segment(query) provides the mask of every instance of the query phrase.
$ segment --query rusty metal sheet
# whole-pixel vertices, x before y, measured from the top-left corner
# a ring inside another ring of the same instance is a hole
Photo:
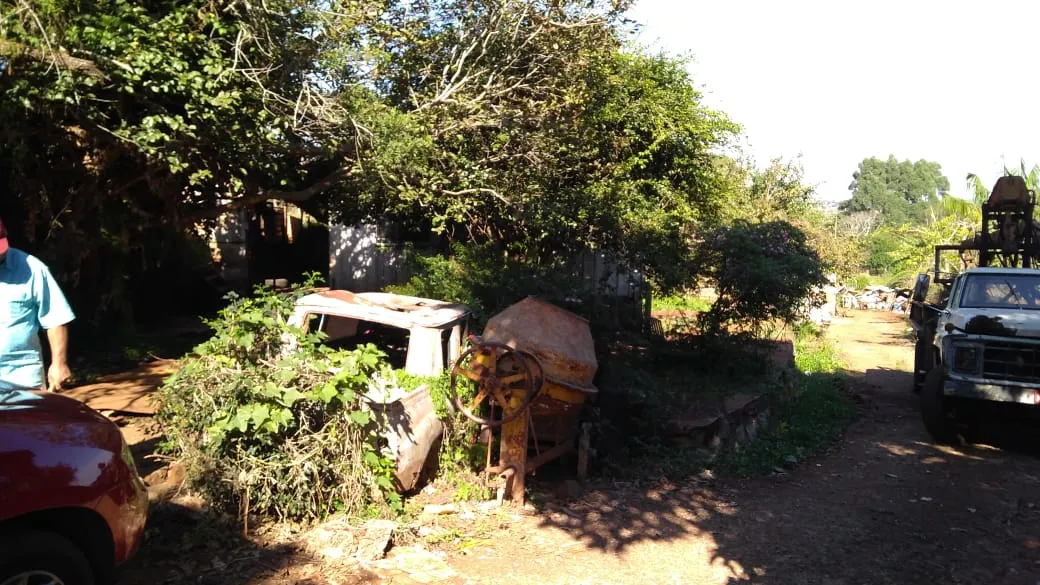
[[[471,311],[464,305],[439,300],[377,292],[356,293],[344,290],[325,290],[306,295],[296,301],[297,312],[323,313],[375,322],[407,329],[414,327],[442,328],[467,318]]]
[[[395,477],[398,491],[407,492],[415,488],[426,469],[436,458],[431,456],[434,446],[443,434],[443,423],[438,417],[427,386],[423,385],[403,397],[383,403],[375,402],[370,403],[370,407],[379,413],[386,426],[383,432],[396,461]]]
[[[62,394],[76,399],[99,411],[107,410],[140,415],[154,415],[159,404],[154,399],[155,391],[160,387],[164,380],[176,370],[176,360],[156,360],[131,371],[100,377],[96,382],[63,390]]]

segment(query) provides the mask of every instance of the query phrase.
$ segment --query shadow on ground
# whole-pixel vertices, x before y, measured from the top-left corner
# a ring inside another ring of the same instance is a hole
[[[800,463],[794,470],[746,481],[735,480],[670,482],[666,480],[594,490],[565,505],[547,506],[538,523],[584,545],[572,560],[585,565],[586,583],[625,583],[640,574],[647,583],[904,584],[938,585],[973,582],[1036,585],[1040,574],[1040,468],[1035,440],[1002,425],[998,444],[1016,453],[983,444],[955,448],[933,444],[920,425],[909,373],[883,368],[868,371],[863,409],[870,411],[849,429],[840,449]],[[574,573],[565,559],[548,574]]]
[[[138,472],[141,477],[147,477],[158,469],[162,467],[163,463],[158,459],[152,456],[158,449],[162,439],[159,437],[153,437],[130,445],[130,449],[135,461]]]
[[[238,534],[230,521],[183,505],[167,502],[152,506],[149,516],[149,527],[140,551],[121,571],[116,585],[152,585],[188,583],[210,585],[245,585],[258,582],[283,571],[289,562],[300,563],[299,554],[293,547],[285,546],[262,547]]]

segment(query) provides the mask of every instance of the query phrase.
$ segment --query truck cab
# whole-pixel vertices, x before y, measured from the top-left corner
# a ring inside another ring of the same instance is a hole
[[[979,413],[992,410],[1023,415],[1028,418],[1040,418],[1040,269],[984,267],[969,269],[954,278],[939,303],[928,303],[920,286],[915,292],[915,308],[910,318],[918,338],[915,354],[915,385],[921,394],[922,414],[927,430],[938,442],[956,441],[959,429],[971,423]]]

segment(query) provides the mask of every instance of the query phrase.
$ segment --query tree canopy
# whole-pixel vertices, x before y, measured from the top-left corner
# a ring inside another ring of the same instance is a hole
[[[843,210],[849,212],[875,211],[880,213],[885,225],[899,225],[908,220],[924,220],[928,205],[948,193],[950,186],[949,180],[943,175],[939,163],[923,160],[912,162],[908,160],[900,161],[891,155],[885,160],[872,157],[863,160],[853,174],[853,180],[849,187],[853,196],[842,205]]]
[[[16,241],[43,253],[66,283],[85,285],[79,305],[119,306],[120,291],[134,285],[134,275],[172,261],[171,238],[228,210],[276,199],[302,204],[319,216],[345,221],[374,217],[402,220],[459,240],[496,243],[507,254],[549,261],[581,247],[607,249],[624,261],[645,265],[660,282],[678,281],[695,227],[720,215],[713,153],[739,129],[722,114],[703,106],[681,60],[629,46],[626,0],[405,0],[345,2],[282,0],[248,3],[225,0],[0,0],[0,92],[0,187],[13,196],[0,203],[0,212],[14,221]]]

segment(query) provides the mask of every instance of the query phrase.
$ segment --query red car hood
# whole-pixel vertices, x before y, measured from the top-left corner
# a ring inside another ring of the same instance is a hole
[[[113,423],[77,400],[49,393],[0,390],[0,519],[16,511],[26,499],[34,500],[37,505],[85,505],[124,475],[120,459],[123,454],[124,444],[120,431]]]
[[[0,428],[12,422],[32,421],[37,424],[57,423],[61,424],[76,423],[109,423],[107,419],[80,401],[53,393],[16,390],[14,391],[0,390]],[[0,443],[0,450],[5,446]]]

